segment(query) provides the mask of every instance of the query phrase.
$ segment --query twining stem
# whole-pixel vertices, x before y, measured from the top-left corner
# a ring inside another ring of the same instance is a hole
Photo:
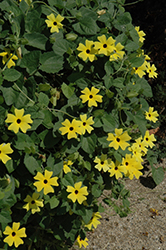
[[[14,87],[15,85],[19,91],[30,101],[34,104],[35,104],[35,101],[34,101],[27,96],[19,87],[16,83],[14,83]]]
[[[52,109],[48,107],[45,107],[50,111],[60,112],[65,114],[71,117],[72,118],[76,119],[77,118],[73,116],[64,111],[56,109]]]

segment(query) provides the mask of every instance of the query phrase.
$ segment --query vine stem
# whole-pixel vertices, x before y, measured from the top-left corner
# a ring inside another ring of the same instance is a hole
[[[19,91],[30,101],[34,104],[35,104],[35,101],[34,101],[27,96],[19,87],[16,83],[14,83],[14,87],[15,85]]]
[[[64,111],[56,109],[52,109],[48,107],[47,108],[48,110],[52,112],[52,111],[64,113],[65,114],[72,118],[76,119],[77,118],[73,116]]]

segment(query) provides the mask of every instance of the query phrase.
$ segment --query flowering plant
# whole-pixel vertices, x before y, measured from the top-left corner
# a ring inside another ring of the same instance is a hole
[[[153,165],[154,159],[151,149],[156,141],[154,135],[149,134],[149,129],[157,120],[158,114],[148,103],[145,99],[152,97],[151,88],[147,81],[148,77],[157,78],[156,68],[142,49],[145,33],[138,27],[133,26],[130,14],[126,12],[123,7],[125,0],[111,1],[97,0],[93,1],[83,0],[76,1],[50,0],[43,1],[23,0],[3,0],[0,4],[1,13],[0,20],[0,117],[0,223],[1,238],[0,247],[4,249],[68,249],[76,240],[79,247],[86,247],[88,243],[86,232],[96,228],[101,217],[100,213],[103,209],[97,198],[101,196],[105,188],[112,190],[111,197],[115,199],[122,198],[123,208],[115,209],[120,216],[126,216],[129,209],[128,192],[120,180],[139,178],[143,173],[143,161],[146,156],[152,167],[152,174],[156,185],[162,181],[163,175],[161,168],[155,169]]]

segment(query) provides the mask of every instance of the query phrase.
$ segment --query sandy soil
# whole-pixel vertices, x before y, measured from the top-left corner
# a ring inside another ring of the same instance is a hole
[[[131,213],[126,217],[120,218],[119,215],[116,215],[111,207],[105,205],[105,211],[102,215],[101,224],[94,231],[87,234],[89,246],[85,249],[90,250],[166,250],[166,174],[162,183],[155,187],[153,185],[153,181],[151,187],[146,187],[143,185],[149,186],[149,184],[145,182],[143,176],[141,180],[126,180],[126,189],[130,190],[130,204]],[[158,215],[154,215],[151,211],[152,208],[158,210]],[[166,166],[166,158],[162,164],[162,166]],[[105,194],[108,195],[110,191],[105,191]],[[71,249],[73,250],[80,249],[75,247]],[[144,185],[140,183],[144,183]]]

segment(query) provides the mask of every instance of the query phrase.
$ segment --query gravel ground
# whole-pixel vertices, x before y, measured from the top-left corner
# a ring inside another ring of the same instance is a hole
[[[166,174],[163,182],[157,186],[152,188],[143,186],[141,183],[145,179],[142,177],[142,181],[134,179],[133,181],[126,179],[126,189],[130,190],[130,204],[131,213],[126,217],[120,218],[119,215],[115,215],[114,211],[106,205],[104,205],[106,209],[104,213],[102,213],[102,219],[100,220],[101,224],[94,231],[87,234],[89,246],[85,249],[90,250],[166,250]],[[150,210],[152,208],[158,210],[158,215],[154,215]],[[161,166],[166,166],[166,159],[165,159]],[[74,247],[70,250],[75,250],[80,248]],[[105,191],[105,194],[108,195],[110,191]]]

